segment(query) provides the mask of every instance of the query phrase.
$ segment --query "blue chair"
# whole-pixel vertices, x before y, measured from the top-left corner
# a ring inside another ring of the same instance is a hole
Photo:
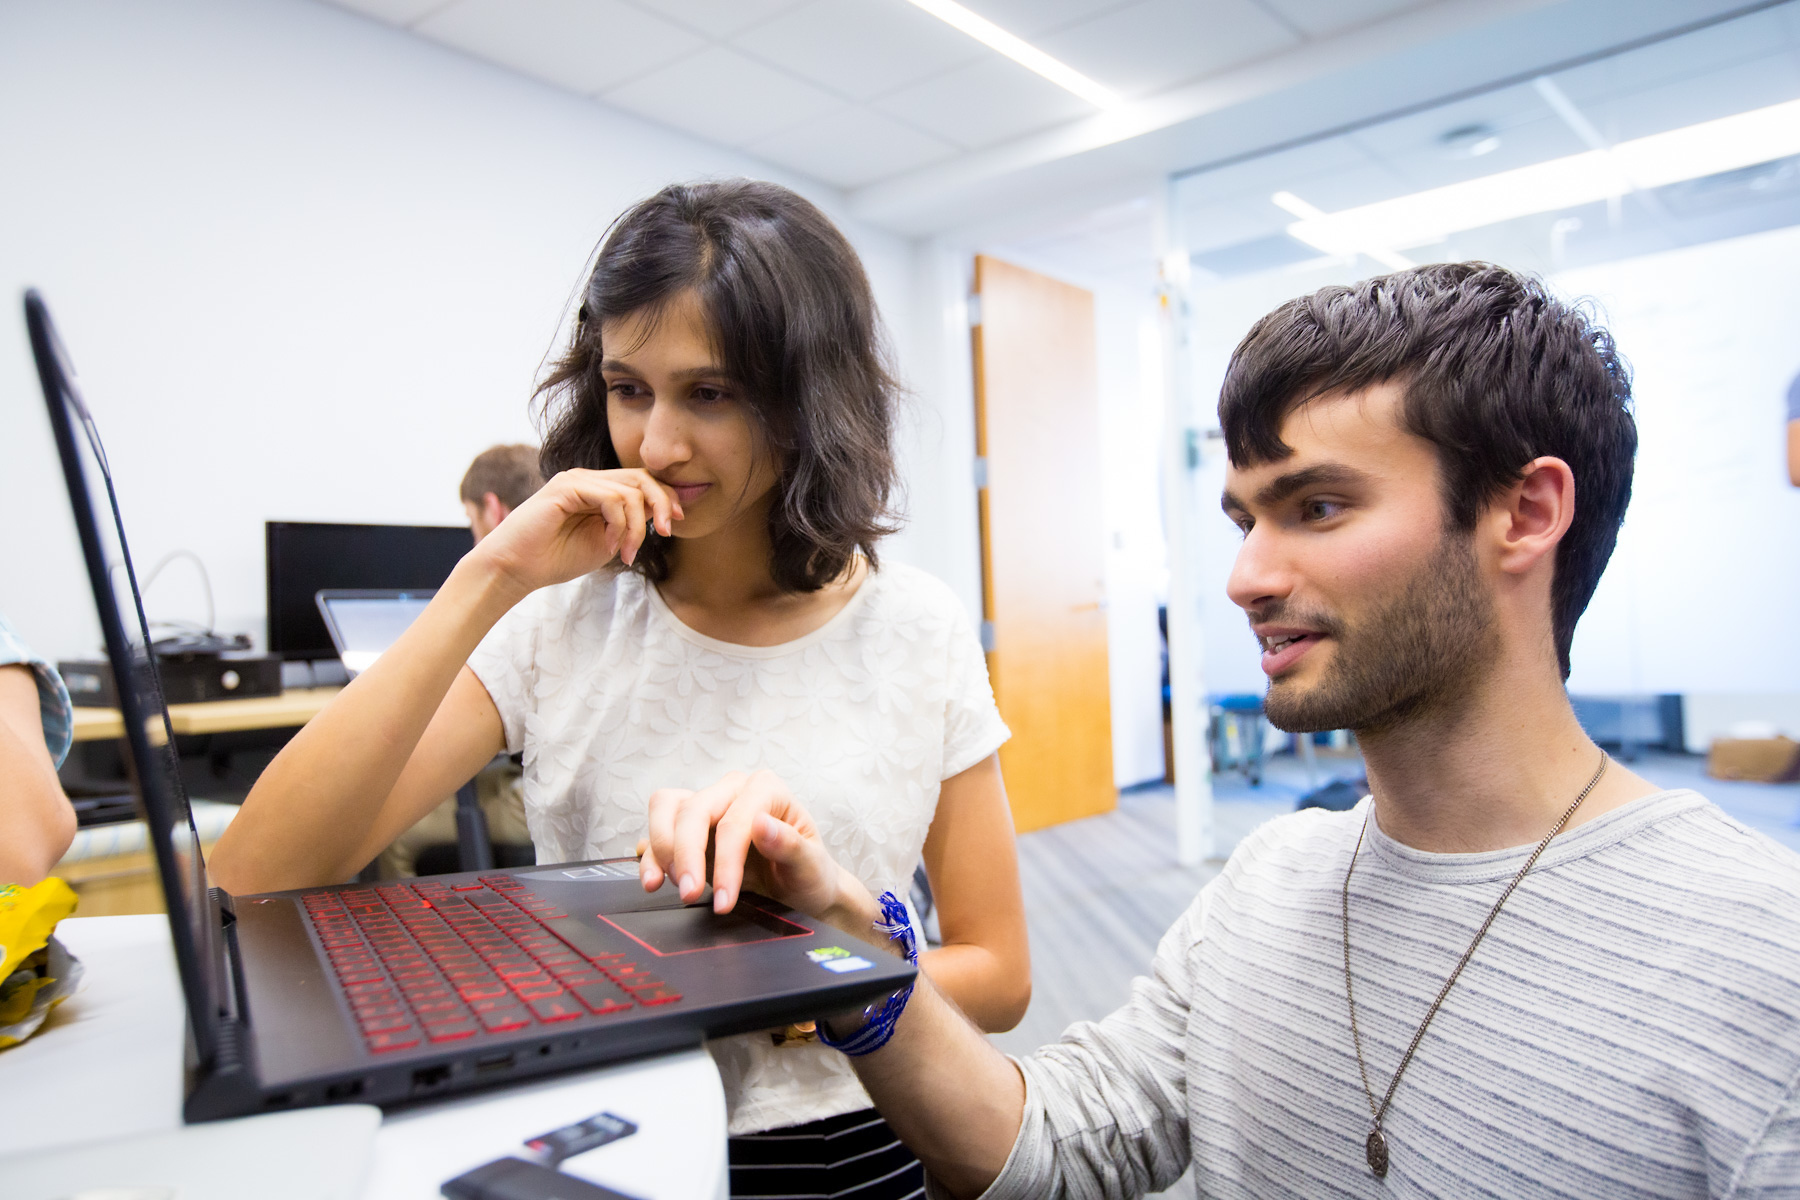
[[[1264,741],[1263,697],[1255,694],[1215,694],[1209,696],[1209,745],[1213,774],[1218,775],[1230,771],[1240,771],[1252,787],[1260,786],[1263,771]]]

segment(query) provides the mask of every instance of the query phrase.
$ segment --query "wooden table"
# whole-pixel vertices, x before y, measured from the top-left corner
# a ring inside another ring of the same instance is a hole
[[[282,695],[173,705],[169,709],[173,732],[179,736],[268,729],[297,728],[304,725],[342,690],[341,686],[285,690]],[[76,742],[116,739],[123,735],[123,724],[118,710],[109,708],[76,707],[72,714],[73,737]]]
[[[163,897],[149,849],[62,862],[55,871],[76,889],[84,917],[163,912]],[[177,736],[214,734],[243,731],[291,729],[303,726],[343,689],[338,687],[287,690],[280,695],[172,705],[169,710],[173,731]],[[96,707],[75,707],[72,712],[73,739],[77,742],[102,742],[123,737],[123,721],[117,709]]]

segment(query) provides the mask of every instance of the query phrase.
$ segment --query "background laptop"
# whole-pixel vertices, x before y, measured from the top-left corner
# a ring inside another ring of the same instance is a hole
[[[324,589],[315,593],[315,601],[327,630],[349,676],[353,678],[367,667],[398,639],[428,604],[436,590]]]
[[[591,862],[233,897],[210,888],[185,792],[105,452],[40,296],[28,291],[24,304],[29,335],[119,696],[129,763],[167,902],[172,940],[189,1019],[184,1115],[193,1121],[343,1101],[390,1104],[700,1043],[705,1038],[769,1028],[863,1005],[902,986],[915,975],[911,965],[747,893],[725,918],[704,905],[684,907],[670,886],[646,896],[631,859]]]

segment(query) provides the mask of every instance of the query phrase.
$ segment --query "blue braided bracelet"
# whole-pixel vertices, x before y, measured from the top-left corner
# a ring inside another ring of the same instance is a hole
[[[899,1019],[913,991],[913,984],[909,983],[904,989],[890,996],[878,1006],[872,1004],[863,1010],[864,1024],[856,1033],[841,1041],[831,1037],[823,1021],[815,1028],[821,1042],[849,1056],[863,1056],[881,1048],[890,1040]],[[891,890],[878,897],[882,919],[875,924],[875,930],[900,943],[909,962],[916,966],[918,959],[917,942],[906,907]]]

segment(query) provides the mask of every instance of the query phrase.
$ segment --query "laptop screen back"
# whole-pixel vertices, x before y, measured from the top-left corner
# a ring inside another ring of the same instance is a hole
[[[326,591],[317,592],[316,601],[346,669],[353,675],[365,670],[400,637],[425,608],[433,595],[434,591]]]
[[[172,733],[106,455],[95,424],[74,383],[73,371],[40,296],[29,291],[24,299],[28,331],[57,446],[109,660],[117,684],[130,765],[167,901],[177,964],[187,998],[196,1047],[203,1061],[211,1059],[220,998],[215,942],[218,930],[209,905],[205,868],[186,793],[180,777]]]

